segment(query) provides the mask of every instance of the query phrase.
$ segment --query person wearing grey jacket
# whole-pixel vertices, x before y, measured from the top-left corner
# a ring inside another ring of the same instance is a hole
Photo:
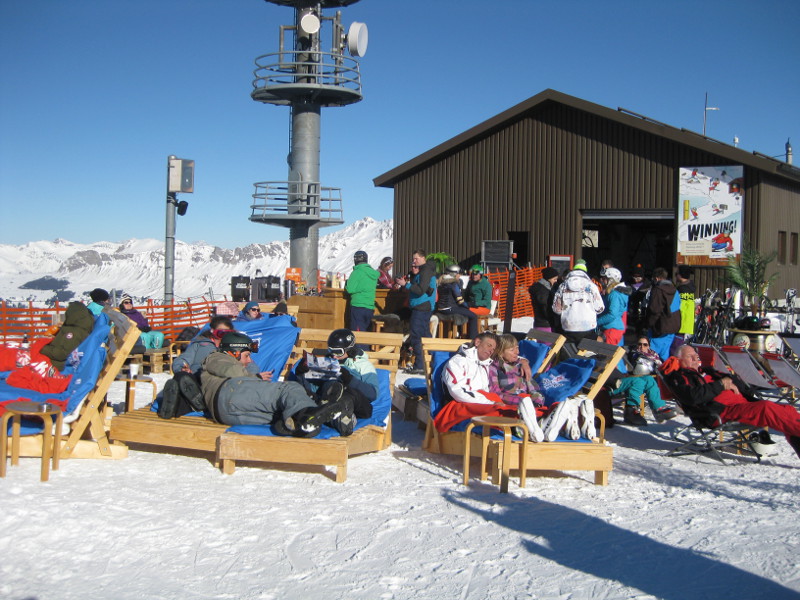
[[[203,362],[201,376],[202,393],[209,414],[214,421],[229,425],[272,425],[277,434],[301,437],[313,437],[319,433],[321,425],[348,412],[352,418],[353,409],[352,401],[339,395],[323,398],[320,405],[310,398],[301,385],[295,382],[274,382],[266,381],[248,371],[247,366],[251,361],[250,354],[252,342],[248,336],[238,332],[224,334],[217,352],[211,353]]]

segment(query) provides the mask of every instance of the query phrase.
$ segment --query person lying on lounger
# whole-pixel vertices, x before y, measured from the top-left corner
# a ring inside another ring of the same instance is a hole
[[[353,405],[350,397],[325,395],[318,404],[310,397],[299,383],[265,381],[247,370],[247,365],[252,361],[250,354],[254,347],[253,341],[245,334],[238,332],[229,332],[222,337],[217,352],[211,353],[203,362],[201,376],[202,391],[208,413],[217,422],[229,425],[272,425],[277,434],[301,437],[312,437],[318,434],[322,425],[328,423],[335,427],[337,422],[346,418],[353,421]]]
[[[787,440],[800,458],[800,415],[794,407],[763,400],[755,400],[746,385],[734,375],[717,371],[711,368],[702,367],[700,358],[696,350],[690,344],[678,347],[677,356],[678,366],[671,357],[664,365],[663,370],[667,382],[683,406],[700,413],[705,412],[710,416],[718,414],[722,422],[734,421],[759,427],[768,427],[785,434]]]
[[[200,387],[200,373],[203,362],[211,353],[216,352],[224,335],[233,330],[231,318],[223,315],[217,315],[210,320],[208,329],[194,338],[181,355],[175,358],[172,365],[173,378],[166,382],[159,405],[158,416],[165,419],[175,418],[193,412],[204,412],[205,404]],[[246,367],[249,372],[259,376],[262,380],[270,381],[273,373],[269,371],[259,373],[257,364],[251,361]]]
[[[307,391],[317,396],[321,394],[338,394],[341,388],[341,394],[350,396],[353,401],[355,418],[365,418],[372,417],[372,402],[378,397],[379,385],[377,371],[366,353],[355,344],[355,333],[349,329],[343,328],[332,331],[327,340],[327,351],[314,353],[310,356],[306,354],[295,367],[293,371],[295,377]]]
[[[437,414],[433,422],[438,431],[446,432],[459,423],[474,416],[498,416],[518,418],[518,405],[505,403],[500,395],[490,392],[489,371],[499,338],[494,333],[485,332],[478,335],[471,344],[464,344],[453,357],[449,359],[442,372],[442,381],[445,393],[450,399]]]

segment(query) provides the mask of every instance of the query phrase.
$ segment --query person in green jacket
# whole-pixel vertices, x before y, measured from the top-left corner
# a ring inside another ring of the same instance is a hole
[[[471,311],[478,315],[488,315],[491,311],[492,287],[488,279],[483,274],[483,269],[480,264],[474,264],[471,269],[469,281],[463,295],[464,299]]]
[[[374,311],[377,283],[380,273],[369,265],[367,253],[360,249],[354,255],[354,269],[344,288],[350,296],[350,329],[354,331],[368,331]]]

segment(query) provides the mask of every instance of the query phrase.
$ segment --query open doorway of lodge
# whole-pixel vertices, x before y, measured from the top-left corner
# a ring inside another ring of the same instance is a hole
[[[653,269],[660,266],[672,274],[675,258],[675,220],[673,211],[622,214],[612,211],[597,211],[592,213],[584,212],[582,223],[582,258],[586,261],[589,275],[598,279],[602,260],[609,259],[621,271],[624,281],[628,282],[631,268],[638,264],[643,267],[646,279],[651,276]],[[633,342],[634,331],[629,327],[625,337],[626,345]]]

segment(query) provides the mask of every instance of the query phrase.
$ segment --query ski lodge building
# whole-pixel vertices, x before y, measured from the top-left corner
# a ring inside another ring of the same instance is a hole
[[[590,273],[597,274],[602,259],[609,258],[626,276],[632,266],[640,263],[648,274],[659,265],[671,272],[674,264],[693,264],[698,295],[709,287],[721,287],[727,257],[742,250],[714,242],[719,233],[738,233],[738,246],[747,238],[760,252],[779,252],[769,272],[778,271],[780,276],[770,291],[773,298],[782,297],[784,288],[799,286],[798,239],[800,232],[800,168],[756,152],[751,153],[685,129],[679,129],[623,109],[614,110],[548,89],[375,178],[374,185],[394,189],[394,252],[397,274],[404,273],[414,249],[453,254],[464,268],[481,261],[484,241],[513,241],[514,262],[521,266],[547,264],[549,255],[586,259]],[[711,177],[702,181],[704,202],[682,195],[695,180],[692,167],[722,168],[742,175],[717,188]],[[738,217],[730,226],[703,220],[696,207],[710,215],[731,209],[729,201],[714,202],[718,190],[727,198],[735,198]]]

